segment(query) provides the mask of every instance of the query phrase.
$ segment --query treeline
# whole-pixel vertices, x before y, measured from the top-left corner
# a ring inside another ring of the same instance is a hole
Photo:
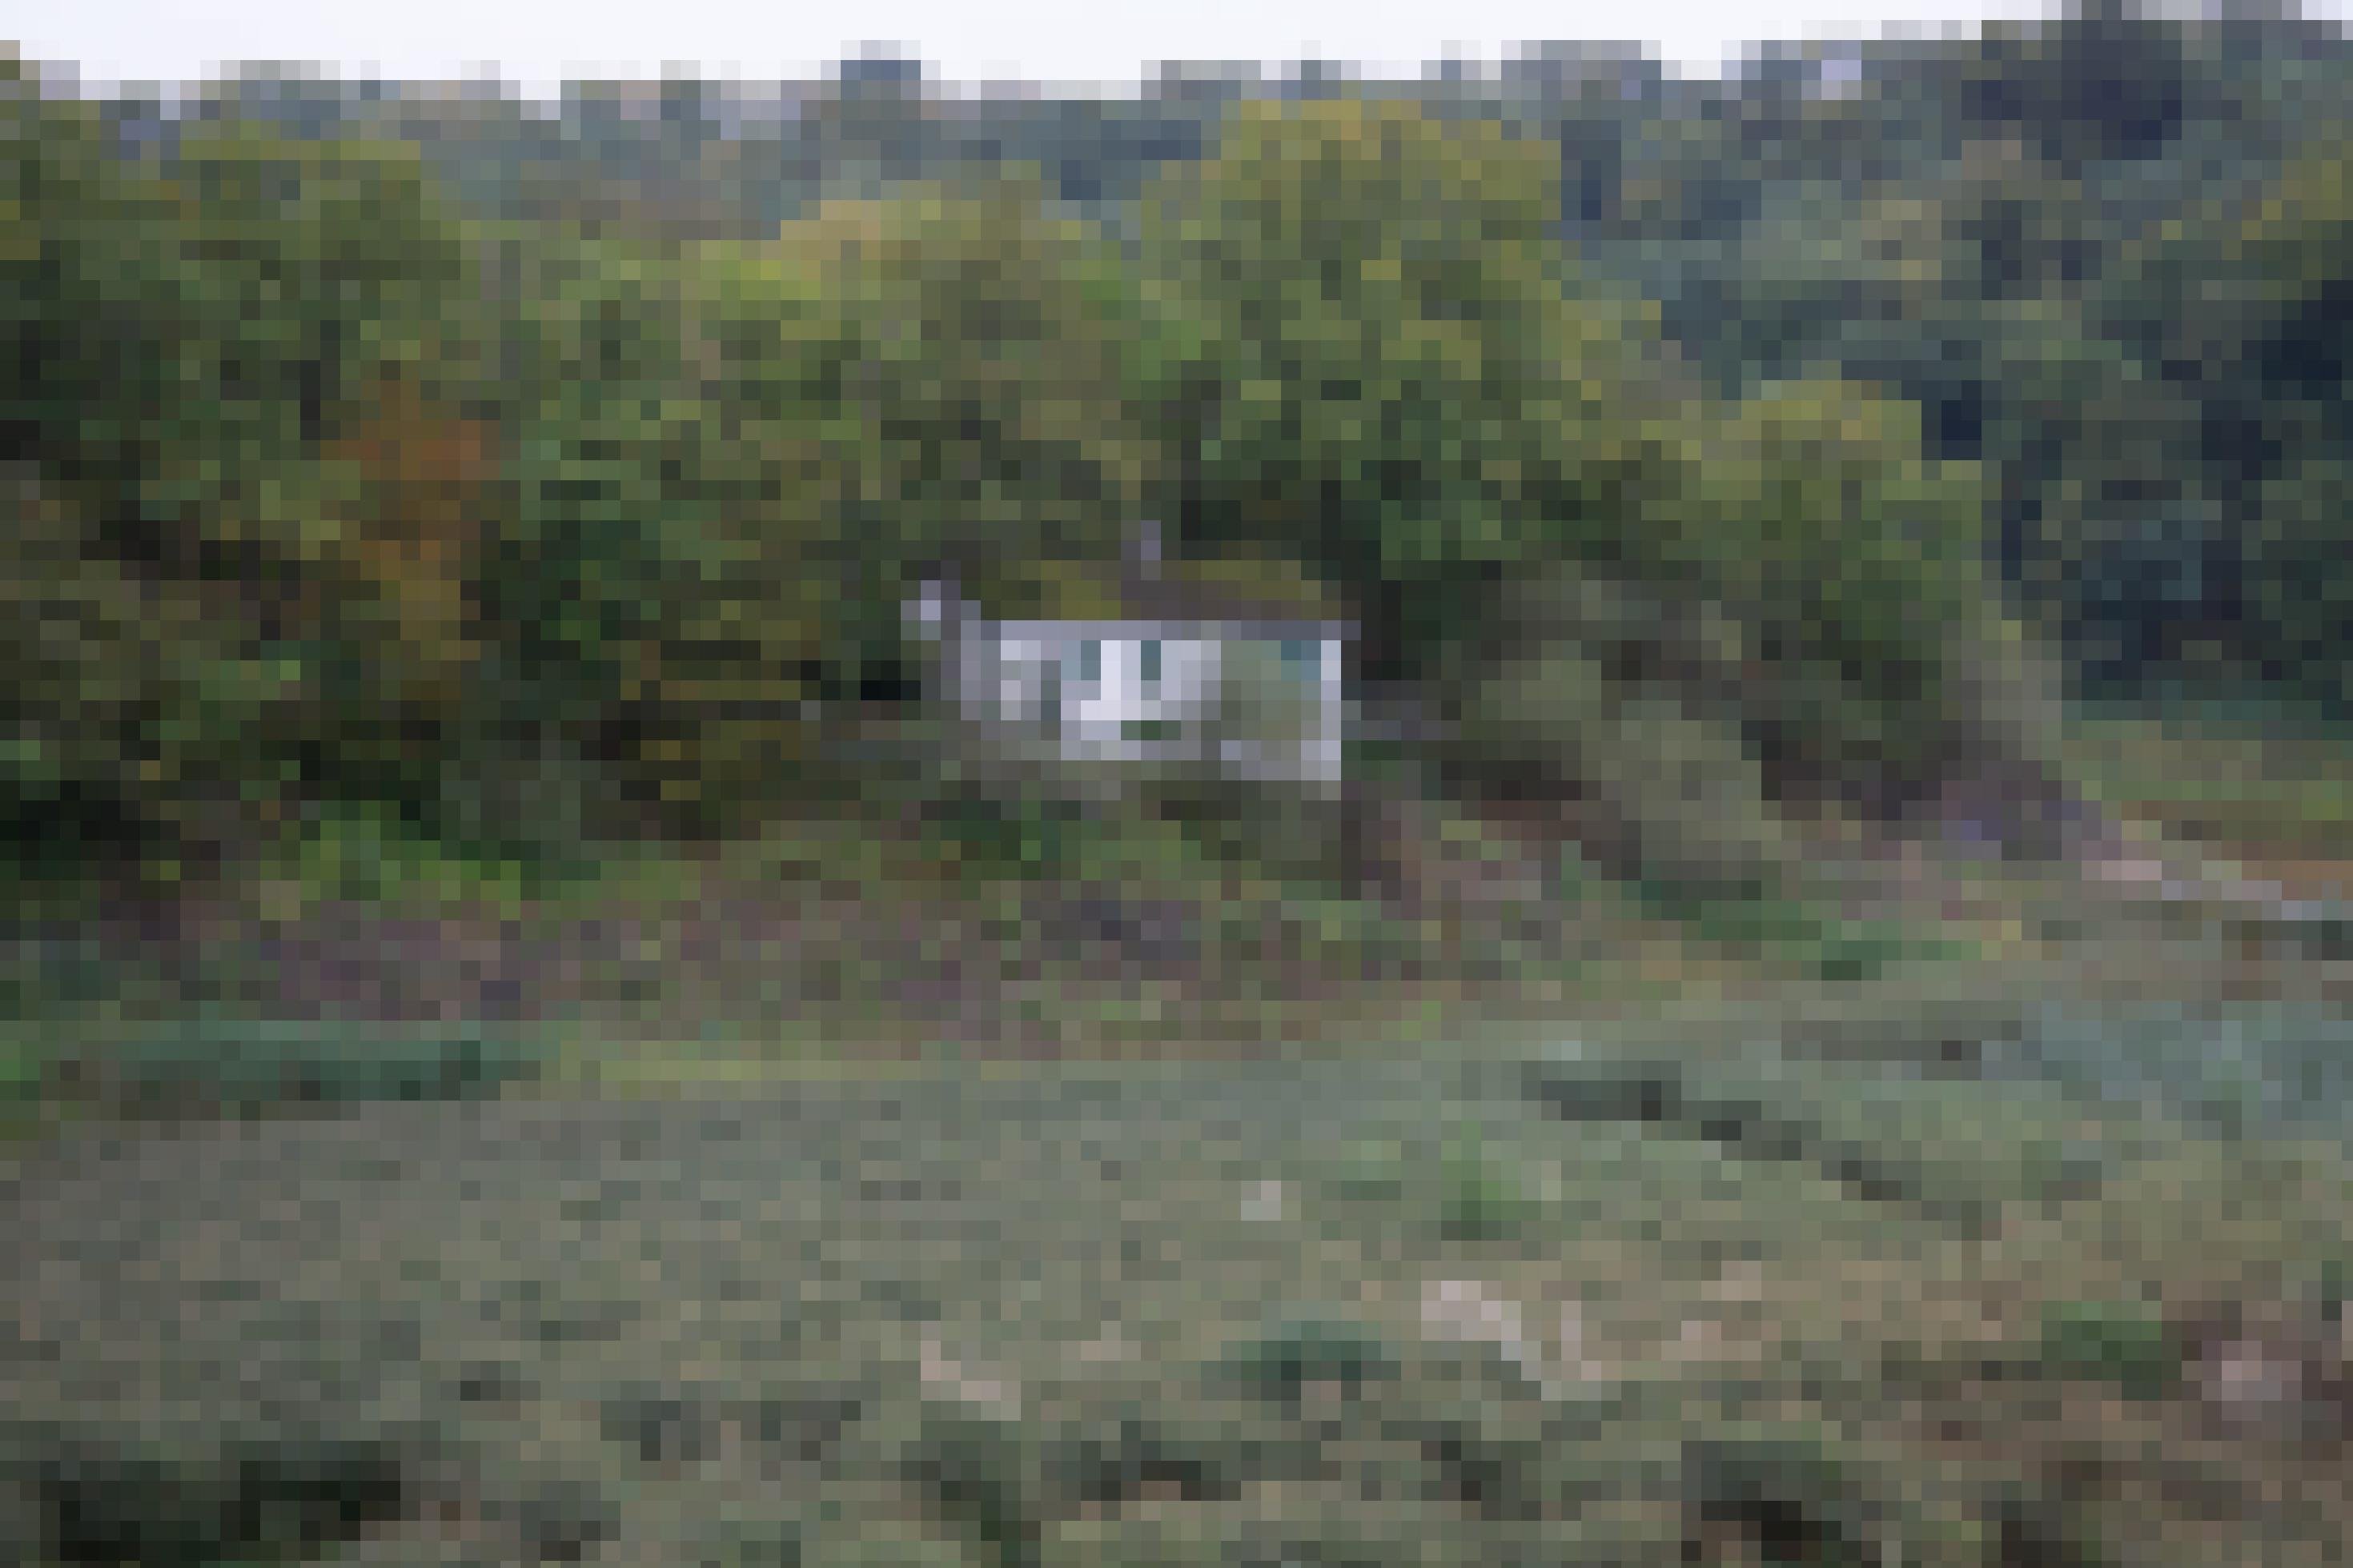
[[[2042,633],[2105,680],[2247,676],[2338,698],[2344,180],[2340,117],[2313,113],[2342,40],[2288,20],[2180,25],[2099,11],[1988,45],[1868,46],[1835,80],[1800,60],[1694,89],[1628,58],[1533,61],[1507,83],[1176,92],[1136,105],[980,113],[871,68],[769,119],[720,114],[713,91],[671,83],[586,142],[507,105],[301,84],[228,84],[184,113],[68,97],[13,67],[0,99],[9,205],[0,260],[0,435],[12,508],[0,811],[17,863],[83,871],[108,855],[169,879],[355,801],[484,854],[617,833],[724,836],[809,805],[834,720],[913,686],[901,605],[923,573],[952,561],[986,601],[1050,605],[1112,570],[1135,518],[1163,519],[1172,552],[1312,582],[1362,622],[1361,676],[1452,721],[1444,772],[1461,790],[1580,798],[1646,871],[1698,884],[1746,878],[1772,857],[1778,815],[1812,800],[1900,817],[1971,771],[2023,802],[2052,755]]]

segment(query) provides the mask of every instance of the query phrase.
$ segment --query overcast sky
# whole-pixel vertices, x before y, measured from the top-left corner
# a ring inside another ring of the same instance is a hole
[[[1419,75],[1425,65],[1453,56],[1493,61],[1522,42],[1585,40],[1640,43],[1681,75],[1715,75],[1751,41],[1958,30],[1970,37],[1986,18],[2033,19],[2052,7],[2025,0],[1656,0],[1609,5],[1585,0],[1481,0],[1454,5],[1425,0],[567,0],[520,5],[463,0],[27,0],[14,28],[25,57],[78,66],[85,90],[123,82],[185,83],[244,60],[325,66],[328,75],[447,79],[482,75],[485,68],[535,97],[569,77],[661,77],[670,67],[715,78],[809,79],[868,43],[910,49],[946,82],[1029,81],[1055,86],[1131,90],[1158,63],[1173,60],[1289,62],[1312,58],[1354,62],[1374,74]]]

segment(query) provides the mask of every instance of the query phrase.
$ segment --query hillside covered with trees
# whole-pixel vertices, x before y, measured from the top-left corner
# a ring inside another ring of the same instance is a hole
[[[726,843],[794,818],[902,820],[908,796],[858,771],[856,737],[921,710],[922,667],[901,609],[924,574],[952,562],[987,600],[1058,604],[1115,567],[1135,519],[1164,519],[1171,556],[1307,585],[1354,617],[1366,707],[1431,719],[1410,764],[1443,797],[1557,824],[1613,874],[1708,901],[1801,873],[1787,825],[1829,813],[1908,833],[1985,801],[2018,854],[2051,856],[2079,813],[2055,726],[2067,700],[2125,692],[2258,693],[2333,718],[2353,696],[2353,657],[2337,622],[2348,579],[2348,45],[2339,29],[2268,11],[2183,23],[2093,0],[2049,26],[1963,39],[1794,46],[1720,83],[1672,80],[1636,51],[1549,47],[1495,72],[1371,83],[1321,67],[1271,83],[1176,71],[1133,100],[959,97],[906,61],[853,61],[825,84],[579,83],[549,106],[473,90],[242,74],[174,98],[77,96],[58,68],[11,61],[0,84],[0,458],[8,489],[0,821],[15,886],[178,889],[338,823],[363,821],[477,860],[537,863],[610,842]]]

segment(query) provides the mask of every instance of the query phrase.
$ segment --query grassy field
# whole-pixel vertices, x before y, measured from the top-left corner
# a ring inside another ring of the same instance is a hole
[[[85,1122],[23,1150],[1,1195],[25,1284],[1,1375],[14,1540],[58,1562],[612,1563],[1850,1562],[2324,1562],[2348,1539],[2337,1317],[2349,1173],[2330,1118],[2271,1120],[2259,1098],[2222,1116],[2213,1089],[2052,1072],[2171,1027],[2226,1030],[2254,1083],[2336,1057],[2347,1026],[2337,1015],[2126,1013],[1956,996],[1936,1004],[1851,993],[1778,1006],[1635,1008],[1615,1025],[1215,1060],[929,1068],[690,1086],[653,1099],[565,1093],[132,1127]]]
[[[2353,860],[2353,742],[2342,734],[2287,727],[2237,708],[2217,707],[2159,719],[2127,709],[2105,712],[2079,722],[2073,739],[2094,792],[2111,807],[2189,841],[2225,846],[2245,855]]]
[[[2353,1537],[2341,1460],[2353,1430],[2345,968],[2007,873],[1915,877],[1918,904],[1836,921],[1758,910],[1744,957],[1467,821],[1436,822],[1423,898],[1371,907],[1189,862],[1168,843],[1083,845],[1076,889],[975,879],[926,846],[809,830],[700,865],[652,860],[534,897],[422,864],[366,888],[311,859],[197,922],[191,953],[47,951],[25,963],[0,1087],[16,1109],[0,1201],[19,1284],[0,1352],[0,1562],[73,1563],[2323,1563]],[[882,901],[828,883],[862,856],[901,892]],[[1103,900],[1103,887],[1150,873],[1166,898]]]

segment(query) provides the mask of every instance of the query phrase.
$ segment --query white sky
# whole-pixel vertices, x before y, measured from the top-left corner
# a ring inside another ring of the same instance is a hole
[[[885,0],[828,5],[784,0],[596,0],[512,5],[494,0],[27,0],[12,28],[26,58],[77,65],[85,90],[127,82],[185,84],[245,60],[323,67],[327,75],[448,79],[491,73],[536,97],[567,78],[660,78],[670,68],[719,79],[814,79],[868,43],[909,48],[947,83],[1029,81],[1054,87],[1126,91],[1165,60],[1259,61],[1273,66],[1313,57],[1351,62],[1370,74],[1419,76],[1424,66],[1450,57],[1496,61],[1520,43],[1561,40],[1640,41],[1673,73],[1715,76],[1752,41],[1974,31],[1987,18],[2035,19],[2054,7],[2027,0],[1651,0],[1641,5],[1600,5],[1588,0],[1484,0],[1452,5],[1418,0]]]

